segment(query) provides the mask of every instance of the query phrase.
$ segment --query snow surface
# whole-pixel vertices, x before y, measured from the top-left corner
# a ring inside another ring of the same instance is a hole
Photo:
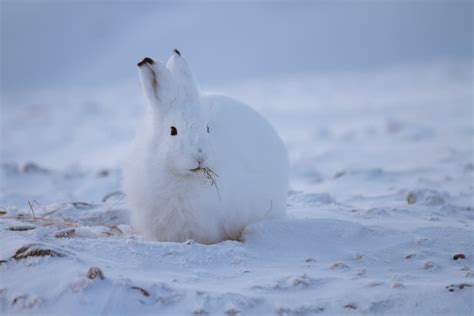
[[[474,187],[472,62],[414,65],[365,73],[336,73],[325,76],[299,76],[211,87],[215,90],[248,102],[273,123],[288,147],[292,172],[288,200],[289,219],[263,222],[248,227],[241,242],[231,241],[210,245],[145,241],[131,231],[120,188],[120,167],[144,107],[138,82],[103,89],[82,91],[50,91],[19,101],[4,94],[1,113],[0,224],[0,310],[3,314],[81,315],[160,314],[166,315],[215,314],[238,315],[383,314],[414,314],[473,315],[473,264],[474,254],[473,226],[474,210]],[[466,259],[453,260],[455,254],[464,254]]]

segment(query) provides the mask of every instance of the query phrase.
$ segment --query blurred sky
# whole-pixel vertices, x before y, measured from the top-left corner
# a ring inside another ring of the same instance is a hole
[[[136,1],[25,1],[1,0],[1,60],[2,92],[11,92],[63,87],[100,85],[137,79],[135,63],[145,56],[166,59],[173,48],[178,47],[191,63],[197,76],[204,85],[240,80],[299,74],[321,74],[337,71],[355,71],[362,72],[378,68],[435,61],[467,60],[473,57],[473,1],[454,1],[302,2],[201,2],[197,3]]]

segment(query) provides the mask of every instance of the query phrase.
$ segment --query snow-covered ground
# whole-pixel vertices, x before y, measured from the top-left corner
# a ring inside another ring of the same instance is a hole
[[[47,91],[35,97],[15,98],[4,97],[1,115],[0,218],[0,308],[1,314],[84,315],[154,314],[173,315],[207,314],[250,315],[361,314],[473,315],[474,234],[473,75],[471,62],[412,65],[363,73],[337,73],[321,76],[299,76],[210,87],[215,91],[236,97],[250,104],[273,123],[288,147],[292,169],[290,190],[288,194],[288,219],[263,222],[248,227],[241,242],[229,241],[207,246],[194,243],[170,243],[146,241],[132,232],[120,188],[121,164],[144,106],[137,81],[104,89],[81,91]]]

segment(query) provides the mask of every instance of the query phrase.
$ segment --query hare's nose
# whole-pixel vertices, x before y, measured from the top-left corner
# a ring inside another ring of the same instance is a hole
[[[202,149],[203,148],[199,148],[197,151],[197,154],[193,157],[200,163],[204,162],[207,158],[207,156]]]

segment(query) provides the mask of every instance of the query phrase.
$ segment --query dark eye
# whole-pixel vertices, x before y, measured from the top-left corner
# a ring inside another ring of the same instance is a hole
[[[177,131],[176,127],[172,126],[171,125],[170,131],[170,135],[175,136],[177,135]]]
[[[211,132],[210,131],[208,124],[207,127],[207,133]]]

